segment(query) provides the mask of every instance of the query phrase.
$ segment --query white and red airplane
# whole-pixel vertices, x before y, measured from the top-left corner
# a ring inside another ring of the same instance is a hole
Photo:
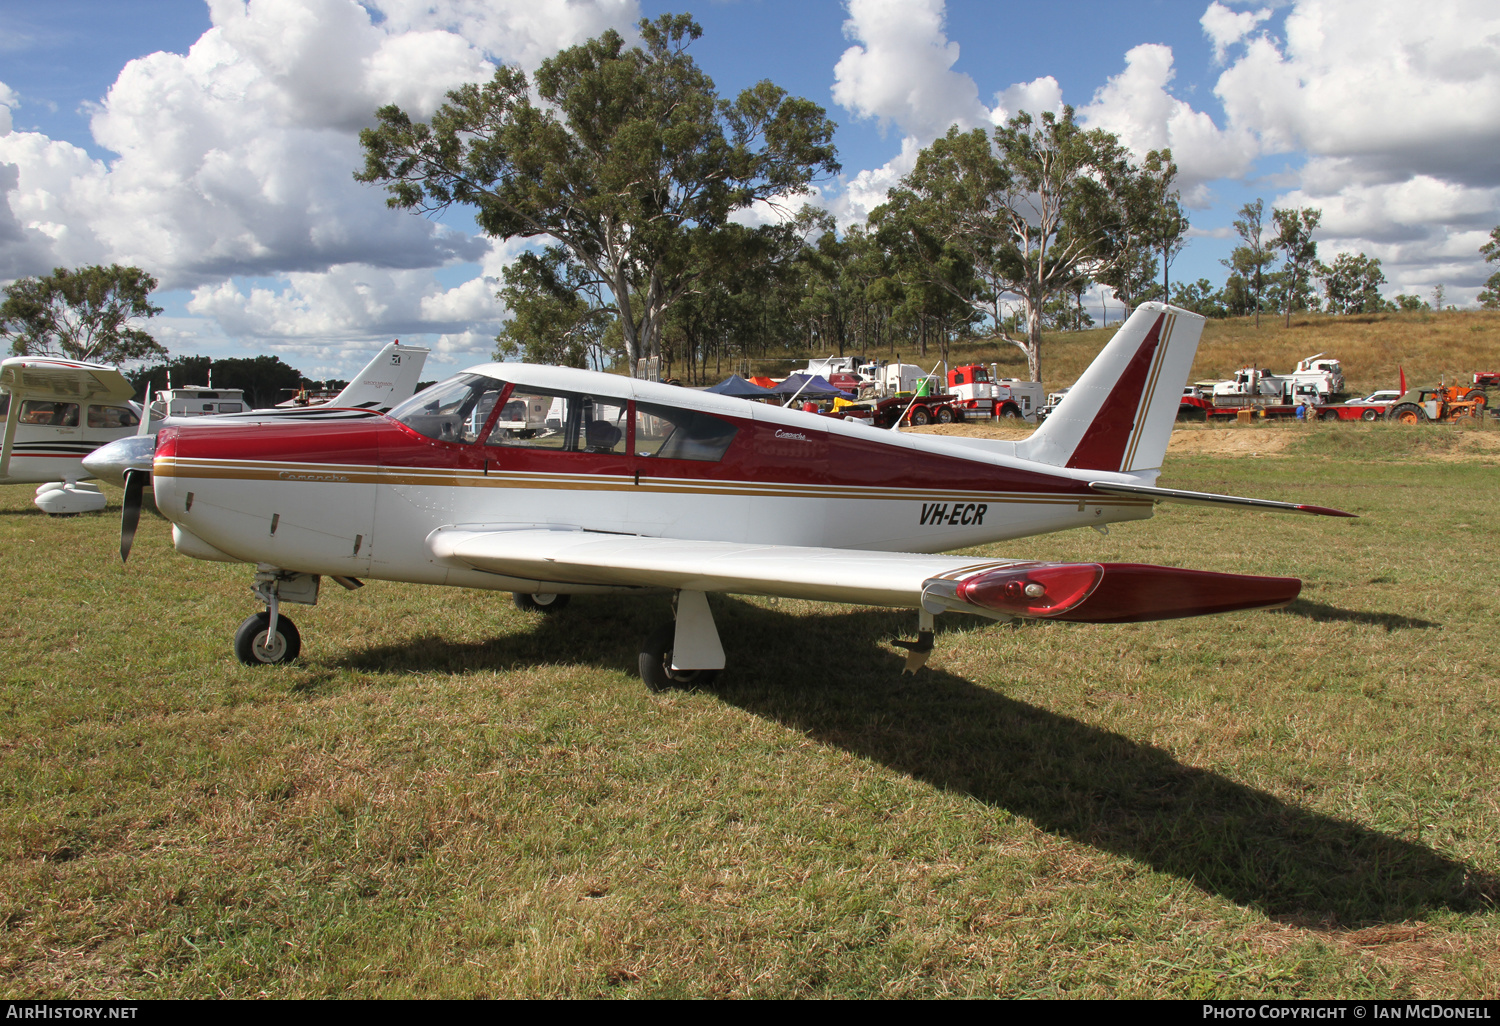
[[[102,492],[82,480],[90,476],[81,465],[83,457],[109,442],[134,435],[140,426],[141,408],[131,400],[136,390],[116,368],[58,358],[21,356],[0,361],[0,416],[4,417],[3,438],[0,442],[0,484],[39,484],[35,502],[44,511],[59,516],[104,509],[106,501]]]
[[[249,431],[184,423],[160,431],[150,472],[159,509],[172,523],[175,550],[194,558],[255,564],[255,593],[268,608],[241,624],[233,647],[245,663],[279,663],[297,656],[301,639],[280,604],[315,602],[323,575],[351,589],[372,578],[513,592],[522,607],[555,611],[574,593],[665,591],[674,595],[674,618],[641,645],[640,673],[652,689],[706,683],[726,662],[706,593],[758,594],[918,609],[919,637],[909,643],[908,669],[921,665],[932,648],[933,616],[946,611],[1084,622],[1129,622],[1284,606],[1297,597],[1301,581],[1118,563],[1050,563],[936,553],[1071,528],[1148,518],[1156,501],[1169,500],[1340,516],[1352,515],[1321,507],[1157,488],[1155,484],[1204,319],[1160,304],[1143,304],[1117,333],[1044,425],[1022,442],[905,434],[666,385],[575,369],[490,363],[433,386],[387,413],[322,425],[262,426]],[[131,535],[144,472],[130,472],[124,530]]]
[[[175,419],[158,417],[143,423],[145,408],[131,399],[136,390],[117,368],[53,357],[21,356],[0,361],[0,416],[4,417],[3,443],[0,447],[0,484],[39,483],[35,504],[50,515],[66,515],[103,510],[106,496],[85,479],[96,476],[121,484],[125,467],[94,458],[92,470],[82,463],[105,444],[124,439],[113,451],[118,462],[129,452],[148,466],[155,439],[145,433]],[[255,410],[215,416],[211,422],[236,424],[334,419],[388,409],[414,394],[429,349],[392,343],[382,348],[337,397],[323,405]]]

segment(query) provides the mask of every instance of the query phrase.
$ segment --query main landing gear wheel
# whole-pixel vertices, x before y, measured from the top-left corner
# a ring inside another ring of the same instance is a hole
[[[300,652],[300,635],[292,621],[283,615],[278,615],[275,638],[268,638],[269,611],[262,611],[246,619],[237,630],[234,641],[234,648],[237,658],[246,665],[282,664],[295,659]]]
[[[694,690],[710,687],[718,675],[718,670],[672,670],[671,665],[676,628],[675,623],[668,623],[652,632],[643,643],[639,655],[639,670],[641,678],[651,692],[658,693],[671,689]]]
[[[519,610],[550,614],[559,611],[569,603],[571,596],[567,594],[561,594],[539,593],[535,594],[521,593],[513,593],[513,602]]]

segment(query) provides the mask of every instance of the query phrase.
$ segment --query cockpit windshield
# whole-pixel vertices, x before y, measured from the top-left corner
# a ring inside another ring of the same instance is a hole
[[[473,443],[478,439],[494,407],[505,387],[504,382],[478,374],[466,373],[435,385],[419,393],[391,410],[390,416],[425,436],[446,442]]]

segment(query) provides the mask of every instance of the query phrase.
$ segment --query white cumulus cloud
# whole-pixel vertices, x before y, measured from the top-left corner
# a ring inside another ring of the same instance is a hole
[[[944,5],[942,0],[851,0],[843,32],[857,43],[845,50],[834,70],[833,100],[857,116],[876,118],[885,123],[894,123],[904,135],[915,136],[924,144],[939,136],[955,123],[967,128],[988,123],[989,115],[978,96],[978,87],[969,75],[951,70],[959,57],[959,44],[948,39],[944,30]]]
[[[1201,17],[1200,24],[1214,46],[1214,58],[1219,63],[1223,64],[1229,47],[1239,42],[1247,36],[1259,25],[1269,19],[1272,13],[1272,8],[1263,8],[1257,11],[1233,12],[1218,0],[1214,0]]]
[[[190,313],[220,320],[222,331],[249,338],[376,337],[393,331],[442,333],[450,350],[472,334],[467,319],[493,319],[498,307],[485,274],[452,288],[438,286],[433,269],[462,262],[492,262],[504,250],[465,230],[386,208],[384,191],[352,180],[364,160],[357,136],[379,106],[394,103],[418,117],[429,116],[453,87],[490,78],[497,58],[533,67],[545,57],[613,25],[627,32],[640,14],[635,0],[370,0],[209,0],[212,25],[185,54],[158,52],[128,63],[90,117],[94,140],[114,155],[102,162],[69,143],[10,129],[14,90],[0,87],[0,278],[48,272],[53,266],[119,262],[141,266],[160,279],[164,289],[191,289]],[[236,276],[258,279],[248,291],[234,283]]]
[[[1382,258],[1389,279],[1406,283],[1445,280],[1454,300],[1470,300],[1485,276],[1477,248],[1463,252],[1477,234],[1500,221],[1500,70],[1500,9],[1486,0],[1460,0],[1423,7],[1393,0],[1301,0],[1287,15],[1281,41],[1266,34],[1250,40],[1219,78],[1214,90],[1223,103],[1231,130],[1255,134],[1264,153],[1308,154],[1295,190],[1275,201],[1278,206],[1313,206],[1324,211],[1320,234],[1330,252],[1359,251]]]
[[[1169,147],[1179,170],[1178,186],[1189,206],[1202,206],[1208,201],[1208,183],[1216,179],[1244,175],[1259,151],[1258,140],[1247,130],[1221,131],[1210,116],[1171,94],[1167,87],[1175,75],[1172,49],[1162,44],[1140,44],[1125,53],[1126,70],[1111,78],[1097,91],[1091,103],[1079,109],[1079,118],[1090,127],[1101,127],[1116,134],[1139,160],[1150,150]]]

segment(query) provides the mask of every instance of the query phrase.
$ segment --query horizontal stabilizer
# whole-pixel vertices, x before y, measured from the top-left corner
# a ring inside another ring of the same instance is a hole
[[[925,581],[922,606],[930,612],[949,610],[1087,623],[1132,623],[1250,610],[1283,608],[1299,595],[1301,583],[1299,579],[1230,574],[1139,564],[1093,563],[1024,563],[982,571],[959,579],[948,577]]]
[[[1171,501],[1197,505],[1228,506],[1304,514],[1354,518],[1359,515],[1327,507],[1199,492],[1139,485],[1092,482],[1090,488],[1101,493],[1131,497],[1147,497],[1159,501]]]

